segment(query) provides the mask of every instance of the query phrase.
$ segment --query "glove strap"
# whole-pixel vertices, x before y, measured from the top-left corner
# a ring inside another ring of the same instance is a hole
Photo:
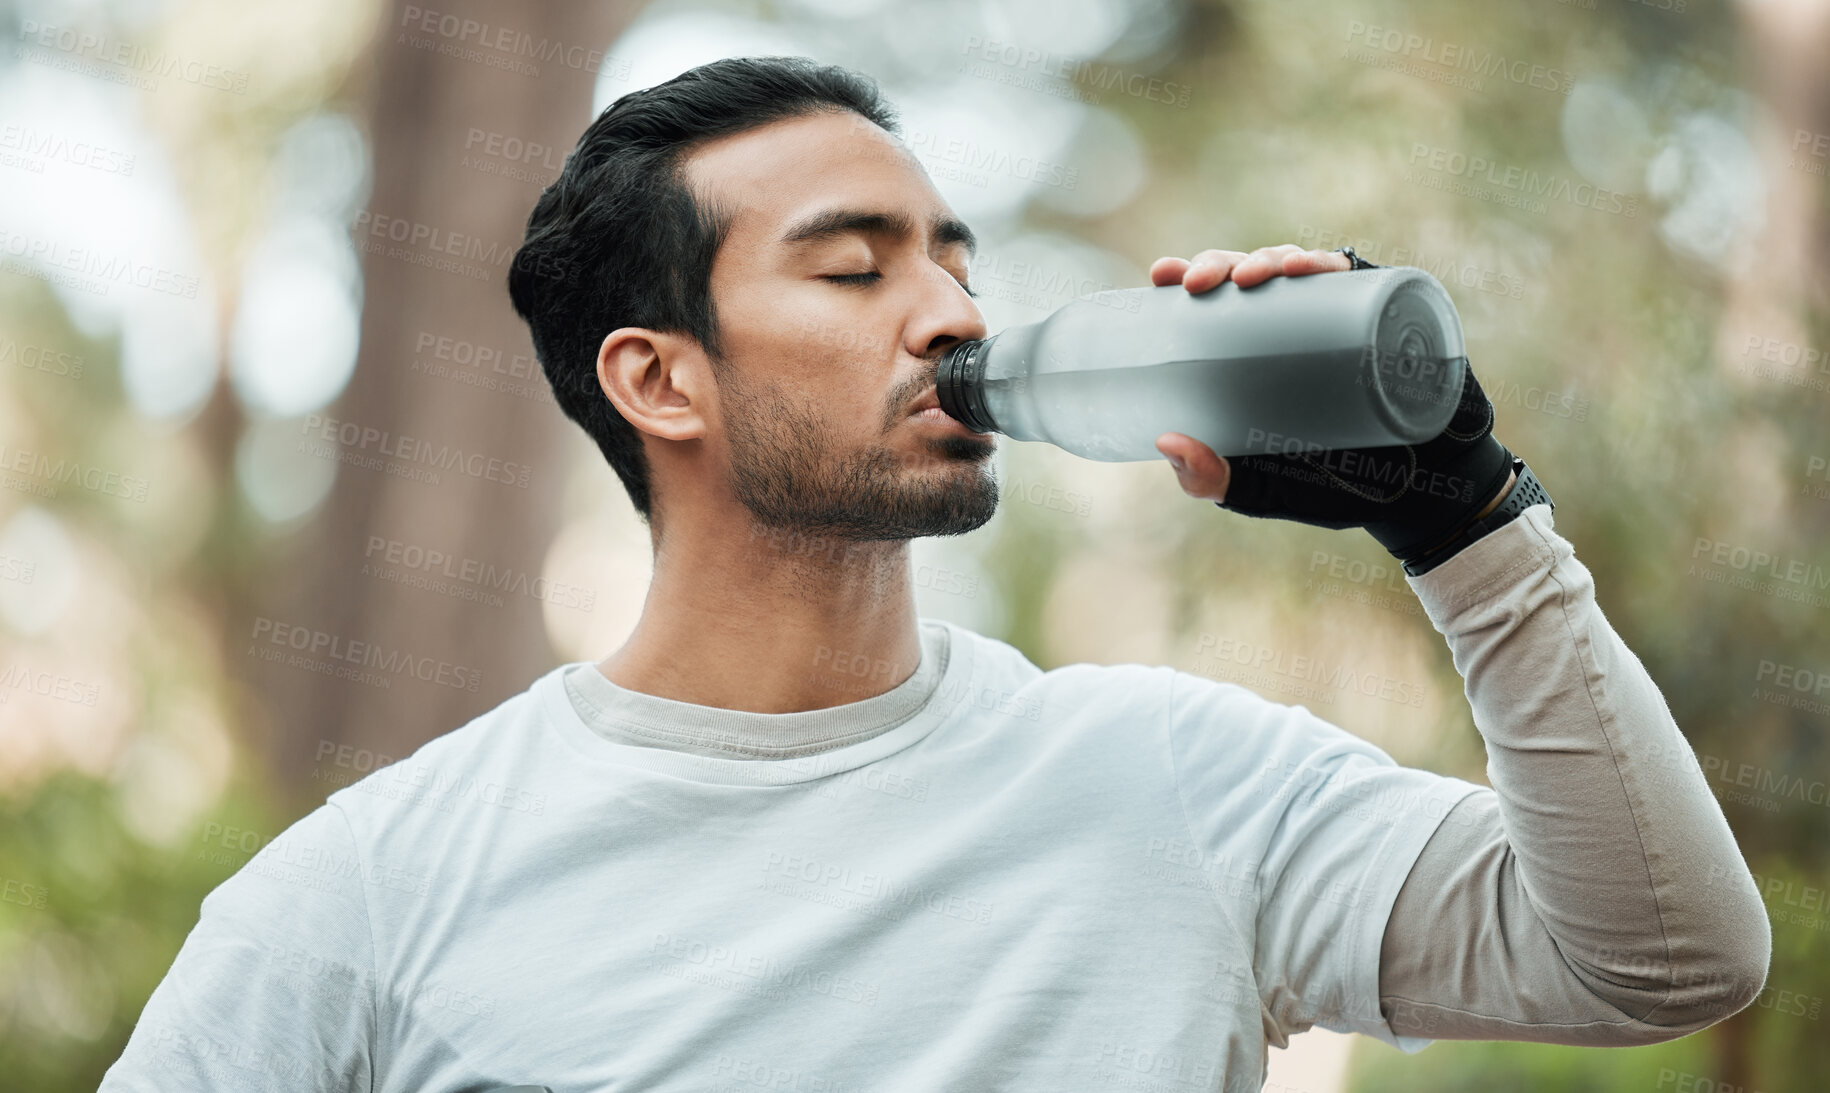
[[[1511,467],[1517,476],[1516,482],[1501,503],[1485,516],[1473,519],[1463,526],[1450,541],[1423,557],[1403,563],[1403,569],[1409,576],[1419,576],[1432,570],[1474,542],[1516,519],[1529,507],[1536,504],[1549,504],[1554,512],[1554,503],[1523,459],[1514,454]]]
[[[1357,270],[1371,268],[1385,268],[1360,257],[1352,246],[1349,245],[1334,249],[1336,253],[1341,253],[1350,259],[1350,270]]]

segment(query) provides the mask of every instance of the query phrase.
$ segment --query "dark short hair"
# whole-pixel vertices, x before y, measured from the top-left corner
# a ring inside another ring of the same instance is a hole
[[[596,377],[596,359],[605,335],[625,325],[693,336],[716,362],[720,352],[710,286],[712,263],[731,226],[727,210],[699,206],[686,183],[683,160],[700,143],[790,117],[850,110],[898,137],[896,114],[869,76],[803,56],[726,58],[702,65],[657,85],[625,94],[604,110],[584,132],[559,175],[536,202],[507,279],[513,306],[530,327],[533,345],[560,408],[592,438],[623,482],[644,523],[651,519],[649,470],[638,432],[605,396]]]

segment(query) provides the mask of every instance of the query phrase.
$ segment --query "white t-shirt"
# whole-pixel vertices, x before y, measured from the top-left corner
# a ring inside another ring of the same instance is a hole
[[[1426,840],[1474,783],[1396,764],[1379,749],[1298,707],[1166,666],[1077,664],[1043,672],[1007,643],[923,618],[924,666],[944,636],[945,668],[858,704],[898,723],[851,744],[787,759],[731,758],[606,740],[571,704],[560,665],[499,707],[329,797],[203,900],[202,915],[101,1089],[470,1091],[523,1082],[574,1091],[856,1090],[1260,1090],[1267,1047],[1314,1023],[1417,1050],[1430,1041],[1396,1036],[1379,1013],[1380,942],[1395,898]],[[703,729],[729,723],[729,712],[643,695],[640,704]],[[830,710],[739,718],[846,717]],[[911,715],[897,704],[924,689],[928,698]]]

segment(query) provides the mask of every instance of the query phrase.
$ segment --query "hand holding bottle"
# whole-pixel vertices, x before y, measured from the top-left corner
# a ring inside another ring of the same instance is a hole
[[[1242,288],[1250,287],[1276,275],[1298,276],[1327,271],[1343,271],[1352,267],[1347,255],[1334,251],[1306,250],[1293,244],[1284,244],[1246,252],[1217,249],[1202,250],[1189,260],[1171,256],[1160,257],[1149,269],[1154,286],[1181,284],[1191,293],[1204,292],[1229,279]]]
[[[1208,291],[1231,278],[1241,288],[1250,287],[1276,275],[1299,276],[1319,272],[1348,270],[1352,264],[1344,254],[1328,251],[1306,250],[1292,243],[1245,252],[1220,249],[1202,250],[1190,260],[1164,255],[1151,264],[1149,272],[1153,286],[1181,284],[1192,294]],[[1171,432],[1158,439],[1157,446],[1175,469],[1183,489],[1193,497],[1222,503],[1230,480],[1230,463],[1205,444],[1184,434]]]
[[[1205,444],[1182,433],[1163,433],[1155,448],[1169,460],[1185,493],[1248,516],[1283,519],[1334,529],[1363,527],[1395,557],[1408,561],[1423,555],[1476,515],[1495,506],[1512,484],[1512,454],[1491,435],[1494,408],[1469,368],[1455,415],[1441,434],[1421,444],[1222,458]],[[1242,289],[1279,275],[1299,276],[1353,267],[1347,255],[1286,244],[1246,252],[1212,249],[1199,252],[1191,262],[1175,257],[1159,258],[1150,269],[1155,286],[1182,284],[1192,294],[1209,291],[1230,278]]]

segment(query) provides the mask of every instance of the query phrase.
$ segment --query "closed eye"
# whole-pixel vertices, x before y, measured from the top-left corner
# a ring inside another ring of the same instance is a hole
[[[849,285],[865,285],[881,279],[881,274],[876,271],[868,271],[862,273],[838,275],[824,275],[822,279]],[[968,296],[975,298],[980,295],[968,285],[962,282],[961,286]]]

